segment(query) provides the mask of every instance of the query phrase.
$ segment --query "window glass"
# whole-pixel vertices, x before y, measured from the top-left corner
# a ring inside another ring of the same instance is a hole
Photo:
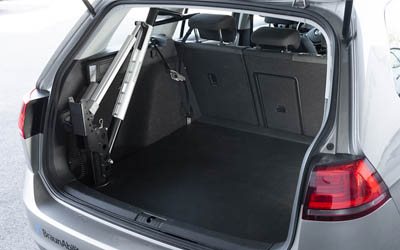
[[[85,44],[76,58],[77,59],[85,58],[105,51],[118,51],[126,40],[127,36],[131,34],[135,28],[135,21],[146,21],[149,11],[149,7],[134,7],[126,5],[121,5],[116,7],[115,7],[105,16],[96,29],[90,36],[86,44]],[[175,31],[177,22],[167,24],[161,25],[153,27],[152,35],[163,35],[171,38]],[[176,12],[182,12],[183,8],[167,8]],[[158,20],[169,18],[168,16],[159,16]]]
[[[149,8],[143,8],[131,8],[128,13],[117,28],[113,35],[108,44],[107,49],[112,50],[119,50],[126,38],[133,30],[135,26],[134,21],[145,21],[149,12]],[[155,35],[164,35],[170,37],[174,32],[176,28],[177,24],[175,21],[174,23],[166,24],[154,27],[152,34]],[[169,8],[170,10],[180,12],[183,10],[181,9],[173,8]],[[157,20],[165,19],[171,17],[167,16],[162,16],[157,18]]]
[[[385,18],[387,30],[389,38],[390,47],[393,48],[400,48],[400,0],[391,0],[387,5],[385,11]]]
[[[147,17],[149,10],[149,8],[145,7],[141,8],[131,8],[120,24],[116,29],[111,38],[107,46],[108,51],[109,50],[119,50],[123,43],[127,37],[134,29],[135,25],[134,21],[145,21]]]
[[[213,14],[228,15],[232,15],[232,12],[221,10],[214,10],[199,8],[201,9],[193,8],[189,8],[187,14],[202,13]],[[181,20],[177,26],[177,27],[173,36],[173,39],[177,40],[180,38],[180,34],[182,25],[183,22]],[[182,34],[185,34],[188,30],[189,29],[188,25],[188,21],[185,22],[184,33]]]
[[[390,49],[390,53],[392,65],[392,69],[395,85],[396,90],[398,95],[400,95],[400,36],[400,0],[392,0],[388,2],[388,3],[385,9],[385,19],[388,36],[388,38]]]
[[[265,17],[263,16],[258,15],[254,15],[253,18],[253,30],[257,30],[258,28],[266,26],[267,27],[271,27],[271,24],[266,23],[265,21]]]
[[[400,66],[400,50],[398,49],[396,49],[392,48],[391,51],[392,67],[393,68],[399,68]]]

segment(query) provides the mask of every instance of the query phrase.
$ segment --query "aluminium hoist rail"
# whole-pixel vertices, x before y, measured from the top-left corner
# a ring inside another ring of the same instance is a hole
[[[87,161],[92,168],[94,185],[99,186],[105,184],[110,174],[113,161],[110,156],[120,128],[121,124],[125,117],[146,53],[150,40],[152,31],[154,26],[187,19],[192,15],[183,15],[179,13],[168,10],[156,8],[151,8],[145,22],[139,21],[135,22],[135,27],[133,31],[127,38],[107,70],[100,83],[95,82],[91,82],[79,102],[75,102],[71,96],[69,99],[69,105],[73,130],[73,134],[83,137],[85,145],[88,151]],[[120,87],[119,93],[113,108],[111,123],[108,128],[103,125],[103,121],[101,118],[96,124],[94,117],[100,106],[102,101],[120,69],[127,58],[131,50],[132,51],[124,78]],[[182,79],[183,76],[176,71],[172,72],[177,78]],[[157,21],[157,16],[167,16],[171,17]]]

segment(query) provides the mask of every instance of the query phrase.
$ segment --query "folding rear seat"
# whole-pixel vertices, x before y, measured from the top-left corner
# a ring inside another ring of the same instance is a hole
[[[225,15],[203,14],[197,14],[189,19],[189,25],[190,29],[186,36],[193,30],[196,35],[196,41],[184,43],[183,61],[186,67],[187,72],[201,112],[203,116],[220,120],[227,120],[249,125],[259,126],[253,97],[244,63],[243,52],[244,47],[240,47],[229,44],[235,41],[237,34],[236,22],[232,16]]]
[[[291,49],[297,49],[300,45],[300,35],[297,30],[280,28],[261,27],[252,34],[252,42],[258,46],[255,48],[249,48],[244,50],[244,56],[251,83],[258,99],[258,104],[257,109],[260,116],[265,127],[286,131],[292,133],[310,136],[315,136],[321,125],[324,106],[324,97],[326,77],[326,57],[314,55],[292,53],[288,51]]]

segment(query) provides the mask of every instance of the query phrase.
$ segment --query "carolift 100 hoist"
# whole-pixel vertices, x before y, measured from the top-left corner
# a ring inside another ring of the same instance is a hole
[[[121,124],[125,117],[142,65],[150,40],[153,27],[155,26],[187,19],[192,15],[183,15],[179,13],[168,10],[156,8],[151,8],[145,22],[139,21],[135,23],[135,27],[132,33],[128,36],[100,82],[91,82],[80,101],[76,102],[70,96],[69,103],[73,133],[84,138],[85,148],[88,150],[85,162],[92,166],[94,185],[98,186],[106,183],[111,170],[113,162],[110,156],[120,128]],[[101,103],[122,65],[127,58],[131,50],[132,50],[127,69],[116,100],[112,114],[112,119],[109,127],[104,127],[101,119],[95,123],[94,117]],[[179,79],[184,79],[184,77],[175,71],[169,73],[175,75]],[[157,21],[157,16],[166,16],[167,18]]]

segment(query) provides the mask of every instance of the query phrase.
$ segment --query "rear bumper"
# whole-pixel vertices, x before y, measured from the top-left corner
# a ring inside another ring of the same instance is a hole
[[[27,169],[25,175],[24,192],[23,197],[27,215],[34,239],[41,249],[66,249],[70,250],[97,249],[133,249],[154,250],[179,249],[154,240],[120,227],[77,209],[61,201],[57,201],[51,197],[45,188],[40,178]]]
[[[71,206],[63,202],[53,199],[45,188],[39,176],[27,169],[25,174],[24,193],[24,202],[33,237],[41,249],[66,249],[70,250],[85,249],[131,249],[152,250],[179,249],[177,248],[141,235],[101,219]],[[384,250],[397,249],[400,244],[400,238],[397,234],[400,230],[400,215],[394,202],[391,198],[380,208],[367,216],[353,220],[341,222],[320,222],[300,220],[297,229],[296,238],[292,250],[335,249],[380,249]]]
[[[301,220],[299,221],[297,237],[293,249],[304,250],[309,249],[314,249],[337,250],[335,249],[348,250],[360,249],[367,250],[376,250],[374,249],[386,250],[399,249],[400,243],[400,239],[399,235],[400,229],[400,214],[392,198],[378,209],[370,214],[360,218],[352,220],[332,222],[330,221],[315,221]]]

